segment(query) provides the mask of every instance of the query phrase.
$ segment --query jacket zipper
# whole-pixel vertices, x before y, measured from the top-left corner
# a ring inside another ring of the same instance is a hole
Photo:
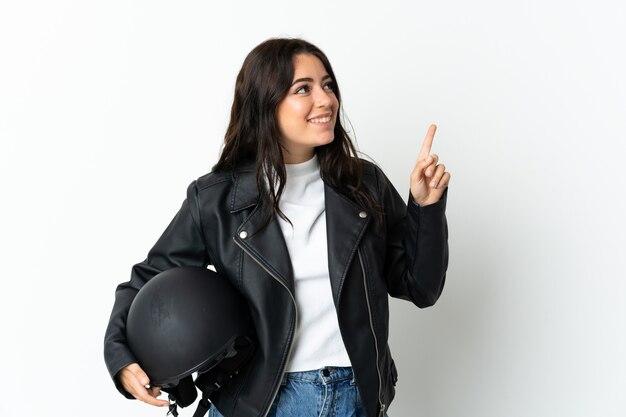
[[[281,370],[281,376],[284,371],[284,367],[288,362],[292,352],[293,348],[293,336],[298,323],[298,314],[296,301],[294,296],[290,289],[258,260],[258,259],[249,252],[244,246],[239,243],[235,237],[233,237],[234,242],[252,259],[264,270],[274,279],[280,283],[288,292],[291,297],[292,301],[294,305],[295,315],[295,325],[291,333],[291,340],[286,360]],[[280,388],[281,384],[279,379],[278,385],[274,391],[268,409],[263,413],[263,417],[267,417]]]
[[[380,405],[380,409],[379,416],[381,417],[385,415],[385,405],[382,400],[381,396],[382,380],[379,365],[379,353],[377,339],[375,334],[373,321],[371,308],[367,286],[366,273],[363,262],[361,250],[362,249],[358,248],[358,256],[362,271],[366,300],[369,316],[370,326],[374,340],[375,345],[376,357],[376,366],[378,377],[378,401]]]

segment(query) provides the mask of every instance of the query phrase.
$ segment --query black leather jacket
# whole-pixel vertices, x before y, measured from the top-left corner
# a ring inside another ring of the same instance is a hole
[[[248,300],[257,332],[259,346],[252,360],[227,384],[213,394],[211,400],[225,417],[266,417],[279,388],[284,368],[291,352],[293,336],[298,323],[292,269],[283,235],[276,218],[262,229],[254,169],[250,167],[235,173],[210,173],[191,183],[181,208],[149,253],[147,259],[133,266],[130,281],[118,285],[114,306],[105,337],[105,362],[121,393],[130,398],[115,377],[122,368],[136,360],[125,344],[125,321],[130,304],[140,287],[157,273],[175,266],[189,265],[200,266],[213,265],[217,272],[230,279]],[[381,225],[367,207],[360,207],[348,197],[325,184],[325,194],[329,273],[340,329],[368,417],[382,416],[394,397],[397,373],[388,345],[388,295],[408,300],[420,307],[432,306],[441,294],[448,262],[447,226],[445,214],[447,189],[439,202],[421,208],[409,198],[408,207],[379,168],[364,161],[364,182],[385,209],[384,221]]]

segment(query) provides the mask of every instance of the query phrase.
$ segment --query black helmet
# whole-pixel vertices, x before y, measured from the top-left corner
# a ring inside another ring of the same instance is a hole
[[[159,386],[170,395],[170,411],[176,416],[176,406],[186,407],[194,402],[197,396],[196,386],[204,393],[195,415],[205,414],[209,407],[208,397],[236,373],[239,368],[251,357],[255,347],[254,329],[246,301],[230,282],[213,271],[200,267],[176,267],[158,274],[145,284],[137,294],[130,307],[127,320],[127,341],[129,347],[148,376],[153,386]],[[191,375],[198,371],[195,385]]]

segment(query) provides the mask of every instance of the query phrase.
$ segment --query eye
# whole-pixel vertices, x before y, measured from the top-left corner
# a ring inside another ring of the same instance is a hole
[[[336,87],[335,86],[334,82],[330,81],[323,86],[328,90],[334,91]]]
[[[305,84],[297,88],[295,91],[296,94],[301,94],[309,92],[309,86]]]

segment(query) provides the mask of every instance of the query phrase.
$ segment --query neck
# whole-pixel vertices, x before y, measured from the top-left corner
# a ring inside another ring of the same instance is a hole
[[[286,164],[296,164],[308,161],[315,155],[314,149],[309,149],[311,150],[301,153],[290,153],[284,150],[283,151],[283,162]]]

